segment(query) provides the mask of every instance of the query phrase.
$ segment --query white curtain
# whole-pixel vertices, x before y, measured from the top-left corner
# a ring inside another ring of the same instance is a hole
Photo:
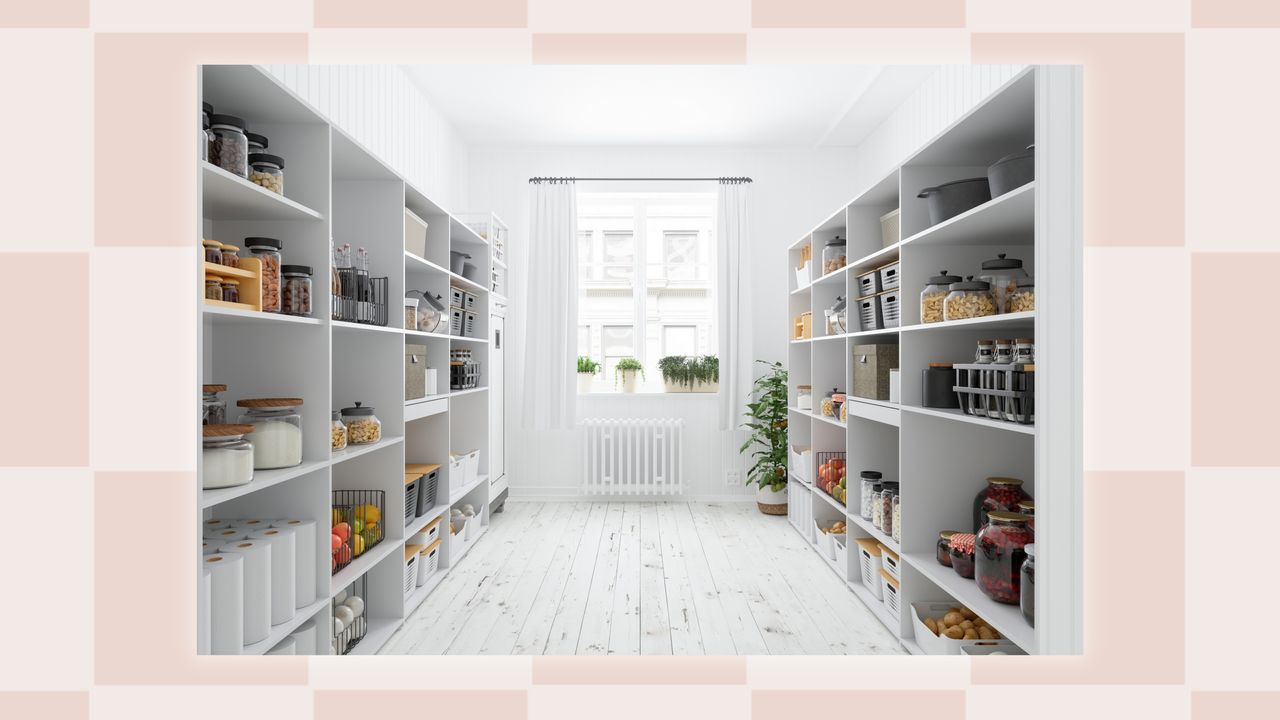
[[[720,359],[720,400],[719,417],[721,430],[736,430],[741,423],[752,380],[752,366],[750,328],[744,326],[744,318],[750,318],[751,314],[747,280],[750,275],[750,254],[747,249],[749,184],[741,181],[721,181],[718,187],[716,236],[717,240],[718,338],[718,352]]]
[[[573,429],[575,421],[576,397],[577,305],[577,209],[575,184],[562,181],[542,181],[531,186],[529,274],[526,282],[523,423],[524,429],[541,431]]]

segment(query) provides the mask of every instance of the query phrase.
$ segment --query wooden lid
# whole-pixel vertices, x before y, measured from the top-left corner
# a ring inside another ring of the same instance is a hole
[[[240,281],[234,278],[224,278],[220,281],[225,285],[229,284],[234,285],[238,285]]]
[[[305,404],[302,398],[254,398],[252,399],[242,399],[236,402],[238,407],[255,408],[295,407]]]
[[[237,252],[241,249],[240,247],[228,244],[223,243],[221,246],[223,250],[229,250]]]
[[[855,541],[861,549],[867,551],[869,555],[876,557],[880,556],[880,544],[872,538],[856,538]]]
[[[202,246],[209,247],[215,247],[221,249],[221,243],[218,241],[210,239],[202,239]]]
[[[410,473],[406,472],[404,475],[404,484],[407,485],[423,477],[423,475],[419,473]]]
[[[226,391],[228,386],[224,384],[202,384],[202,392],[222,392]]]
[[[1015,338],[1015,342],[1019,344],[1034,344],[1034,339],[1030,338]]]
[[[229,437],[245,435],[254,432],[255,426],[250,424],[209,424],[202,426],[203,437],[209,438],[214,437]]]
[[[425,547],[420,551],[419,555],[428,555],[439,547],[441,543],[441,539],[438,538],[430,544]]]
[[[896,589],[900,588],[900,584],[898,580],[893,577],[888,571],[882,568],[880,571],[880,576],[894,588]]]
[[[441,466],[438,464],[427,464],[405,463],[405,473],[413,473],[426,474],[438,470]]]
[[[439,524],[443,520],[443,515],[438,517],[429,523],[424,527],[424,531],[429,530]]]
[[[404,557],[406,562],[419,553],[422,548],[422,545],[412,544],[407,544],[404,549]]]
[[[895,561],[899,558],[898,554],[883,544],[881,543],[879,546],[881,550],[882,555],[886,555],[892,557]]]
[[[949,363],[934,363],[932,362],[928,364],[928,368],[942,368],[949,369],[953,368],[953,364]]]

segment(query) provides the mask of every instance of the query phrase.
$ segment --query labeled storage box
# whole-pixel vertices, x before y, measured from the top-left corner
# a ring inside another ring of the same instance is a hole
[[[901,295],[898,289],[884,292],[878,296],[881,319],[884,328],[894,328],[900,326],[900,307]]]
[[[409,401],[423,398],[427,396],[427,359],[426,355],[427,349],[426,345],[405,344],[405,400]]]
[[[464,310],[473,311],[476,309],[477,297],[472,293],[464,291],[463,293],[463,302],[462,306]]]
[[[422,548],[419,552],[417,568],[416,586],[423,586],[437,570],[439,562],[439,553],[441,541],[437,538]]]
[[[888,247],[900,241],[900,209],[896,209],[880,217],[882,247]]]
[[[461,288],[450,286],[450,307],[464,308],[464,292]]]
[[[883,602],[890,615],[895,619],[900,619],[900,581],[889,573],[883,568],[880,573],[880,580]]]
[[[461,336],[463,331],[464,313],[462,309],[458,307],[450,307],[450,334],[454,336]]]
[[[899,346],[895,344],[854,345],[853,352],[853,379],[852,396],[881,401],[889,401],[889,370],[899,366]]]
[[[899,274],[900,266],[900,262],[894,262],[879,268],[881,290],[885,291],[899,288],[900,284],[900,279]]]
[[[881,291],[880,284],[880,277],[878,271],[873,271],[857,276],[855,280],[859,297],[867,297],[875,295]]]
[[[475,337],[478,329],[477,314],[469,311],[464,311],[463,328],[462,336],[467,337]]]
[[[880,578],[880,572],[882,568],[882,563],[880,545],[875,540],[868,538],[859,538],[855,540],[858,547],[860,579],[875,598],[882,599],[882,588]]]
[[[870,297],[860,298],[857,302],[857,309],[859,321],[859,329],[862,331],[869,331],[878,330],[883,328],[881,316],[881,310],[878,296],[872,296]]]
[[[439,478],[439,464],[405,464],[406,482],[412,477],[420,478],[420,484],[414,511],[415,517],[421,517],[427,514],[435,505]]]

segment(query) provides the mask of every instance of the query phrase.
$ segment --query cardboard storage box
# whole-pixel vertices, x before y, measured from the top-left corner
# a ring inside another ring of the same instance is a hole
[[[899,366],[899,346],[895,344],[874,344],[872,345],[856,345],[853,349],[853,381],[852,396],[881,401],[888,401],[890,397],[890,384],[889,371]]]
[[[426,354],[427,350],[426,345],[405,344],[405,400],[409,401],[423,398],[427,396],[426,378],[427,362]]]

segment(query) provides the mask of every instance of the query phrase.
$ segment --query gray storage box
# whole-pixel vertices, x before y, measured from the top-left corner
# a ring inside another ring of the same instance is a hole
[[[421,399],[427,396],[426,380],[427,360],[426,355],[427,349],[426,345],[405,344],[405,401]]]
[[[853,349],[853,382],[852,395],[856,397],[888,402],[890,394],[889,370],[899,367],[899,346],[895,344],[875,344],[871,345],[856,345]]]

